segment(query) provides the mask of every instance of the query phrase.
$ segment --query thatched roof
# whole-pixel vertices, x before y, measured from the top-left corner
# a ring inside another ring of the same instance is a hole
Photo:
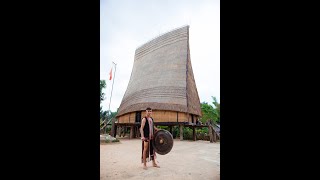
[[[200,102],[193,74],[191,65],[189,45],[189,26],[185,26],[162,35],[150,41],[136,49],[133,68],[128,86],[119,108],[118,116],[131,112],[144,110],[148,107],[157,110],[167,110],[184,112],[201,116]]]

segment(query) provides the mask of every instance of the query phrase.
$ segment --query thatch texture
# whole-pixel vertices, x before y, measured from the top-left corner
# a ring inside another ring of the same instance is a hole
[[[162,35],[148,42],[137,49],[135,55],[134,63],[129,83],[127,89],[120,105],[117,117],[127,113],[138,111],[144,111],[148,107],[157,110],[164,110],[181,112],[193,114],[201,116],[200,102],[196,87],[195,81],[193,75],[189,51],[189,26],[185,26]]]

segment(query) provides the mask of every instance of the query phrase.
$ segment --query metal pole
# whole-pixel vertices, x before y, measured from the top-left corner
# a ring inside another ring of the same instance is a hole
[[[109,105],[109,110],[108,113],[109,111],[111,116],[110,107],[111,101],[113,88],[114,80],[115,79],[116,67],[117,64],[113,62],[111,62],[115,65],[115,69],[113,81],[111,93]]]

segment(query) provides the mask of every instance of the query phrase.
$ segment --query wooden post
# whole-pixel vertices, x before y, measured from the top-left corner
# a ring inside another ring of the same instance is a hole
[[[180,125],[180,139],[182,142],[183,138],[183,125]]]
[[[125,125],[123,128],[122,126],[122,137],[125,137],[126,127]]]
[[[193,141],[196,141],[196,137],[195,128],[194,126],[192,127],[193,131]]]
[[[112,135],[115,139],[116,138],[117,128],[118,128],[115,124],[114,134],[111,134],[111,137]]]
[[[134,125],[132,126],[133,130],[133,138],[136,138],[136,126]]]
[[[138,138],[139,136],[139,127],[135,126],[135,138]]]
[[[213,141],[216,142],[217,142],[217,137],[215,131],[213,131]]]
[[[118,128],[119,132],[118,136],[121,137],[122,127],[123,126],[119,126],[119,130]]]
[[[210,143],[213,143],[213,131],[211,125],[208,126],[209,132]]]
[[[129,139],[133,138],[133,131],[134,127],[133,124],[130,128],[130,134]]]
[[[137,138],[140,138],[141,137],[140,130],[140,129],[137,125]]]
[[[111,132],[111,136],[115,137],[116,134],[115,133],[116,130],[115,129],[116,125],[115,127],[115,119],[113,119],[111,123],[112,123]]]

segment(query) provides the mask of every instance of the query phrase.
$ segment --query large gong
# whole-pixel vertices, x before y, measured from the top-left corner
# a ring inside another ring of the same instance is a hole
[[[169,131],[161,129],[154,134],[153,145],[153,147],[156,153],[161,154],[159,155],[164,155],[170,152],[173,146],[173,138],[172,134]]]

